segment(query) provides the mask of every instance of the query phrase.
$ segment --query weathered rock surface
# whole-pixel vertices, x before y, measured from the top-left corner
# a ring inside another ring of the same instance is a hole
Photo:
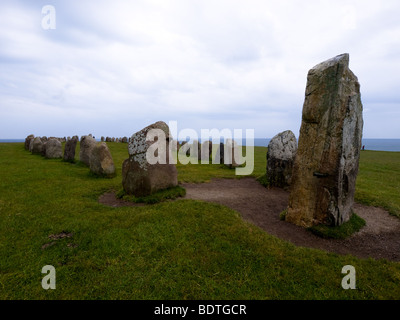
[[[169,141],[172,140],[168,125],[161,121],[153,124],[132,135],[128,146],[129,154],[129,159],[124,161],[122,171],[122,181],[123,187],[127,194],[138,196],[144,196],[152,194],[156,191],[177,185],[177,172],[175,164],[170,163]],[[164,145],[164,147],[158,149],[157,155],[160,159],[164,158],[166,163],[160,163],[150,164],[146,156],[147,150],[157,142],[157,145]],[[146,138],[148,134],[153,129],[157,129],[163,132],[164,139],[160,136],[157,141],[147,141]]]
[[[349,68],[349,54],[344,54],[324,62],[311,69],[308,74],[305,102],[303,107],[302,120],[297,153],[293,170],[291,192],[286,220],[295,224],[306,227],[319,224],[340,225],[349,220],[351,216],[360,154],[363,125],[360,86],[357,78]]]
[[[80,151],[79,155],[80,161],[84,163],[88,166],[90,166],[90,158],[92,151],[96,144],[96,140],[92,137],[90,135],[88,136],[84,136],[81,138],[80,147]]]
[[[208,163],[209,163],[209,159],[212,153],[212,142],[210,141],[205,141],[200,145],[199,143],[200,148],[199,155],[198,159],[203,162]]]
[[[295,136],[292,131],[288,130],[278,134],[272,138],[268,146],[267,157],[267,177],[270,185],[273,186],[282,188],[287,187],[291,184],[291,180],[294,162],[297,149],[297,141]]]
[[[65,144],[63,160],[69,162],[74,162],[75,160],[76,146],[79,139],[75,136],[71,139],[68,139]]]
[[[31,140],[35,139],[34,138],[34,135],[32,134],[30,135],[28,135],[25,140],[24,146],[26,150],[29,150],[29,148]]]
[[[43,150],[43,143],[40,137],[35,137],[32,142],[32,145],[31,152],[35,154],[41,154]]]
[[[45,144],[45,156],[46,158],[53,159],[62,158],[62,146],[61,142],[57,139],[49,139]]]
[[[111,153],[106,143],[102,142],[97,144],[93,147],[92,152],[90,158],[90,168],[91,172],[99,176],[110,178],[114,177],[116,173],[114,164]]]

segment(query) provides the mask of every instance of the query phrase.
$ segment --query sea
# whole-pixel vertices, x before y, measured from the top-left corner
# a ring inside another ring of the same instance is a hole
[[[365,146],[365,150],[379,151],[400,152],[400,139],[362,139],[362,145]],[[267,147],[271,139],[265,138],[254,138],[254,146]],[[20,143],[26,141],[23,139],[0,139],[0,143]],[[246,139],[242,139],[242,145],[245,146],[246,144]]]

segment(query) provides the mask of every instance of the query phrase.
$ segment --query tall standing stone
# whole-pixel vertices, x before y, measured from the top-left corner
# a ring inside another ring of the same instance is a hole
[[[95,146],[96,144],[96,140],[92,137],[90,135],[88,136],[84,136],[81,138],[80,147],[80,151],[79,158],[80,156],[80,161],[84,163],[88,166],[90,166],[90,158],[92,150]]]
[[[351,216],[355,190],[356,179],[358,172],[363,125],[360,85],[357,78],[349,68],[349,54],[343,54],[317,65],[309,71],[299,139],[299,144],[293,171],[291,190],[286,220],[295,224],[306,227],[320,224],[335,225],[340,225],[349,220]]]
[[[160,121],[153,124],[132,135],[128,146],[129,154],[129,159],[124,161],[122,171],[122,181],[123,187],[126,193],[138,196],[144,196],[152,194],[156,191],[177,185],[177,170],[175,164],[170,163],[169,143],[172,138],[168,125],[164,122]],[[153,148],[153,144],[156,143],[160,146],[164,147],[157,149],[157,157],[165,159],[165,163],[160,163],[150,164],[146,156],[149,148]],[[146,138],[152,129],[158,129],[158,132],[163,132],[164,137],[160,136],[157,141],[147,140]]]
[[[297,150],[297,141],[295,136],[292,131],[288,130],[278,134],[272,138],[268,146],[267,157],[267,176],[270,186],[273,186],[283,188],[288,187],[291,183],[292,174],[294,162]]]

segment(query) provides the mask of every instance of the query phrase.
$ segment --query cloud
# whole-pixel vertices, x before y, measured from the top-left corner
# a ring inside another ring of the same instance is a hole
[[[400,23],[398,19],[400,4],[396,1],[285,1],[240,0],[198,1],[173,0],[169,1],[83,1],[76,2],[52,1],[56,10],[57,30],[41,29],[42,5],[31,1],[5,1],[0,15],[0,138],[23,137],[32,132],[38,134],[38,120],[44,135],[68,135],[93,133],[97,135],[127,136],[156,120],[177,120],[184,127],[192,127],[197,130],[206,127],[255,128],[257,137],[272,137],[279,131],[290,129],[297,134],[300,126],[307,72],[314,65],[333,56],[346,52],[350,52],[351,68],[360,79],[364,106],[370,114],[378,113],[381,105],[387,110],[379,122],[366,115],[365,137],[400,137],[400,131],[393,123],[398,120],[396,110],[400,96],[398,92],[400,54]],[[392,126],[382,126],[385,120]],[[48,123],[61,123],[54,127]]]

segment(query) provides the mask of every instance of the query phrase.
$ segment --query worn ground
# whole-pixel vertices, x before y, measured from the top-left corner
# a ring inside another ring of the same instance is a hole
[[[281,239],[289,241],[298,246],[320,249],[340,254],[350,254],[360,258],[388,259],[394,261],[400,261],[400,219],[390,215],[384,209],[355,204],[353,210],[366,221],[366,226],[357,233],[344,240],[328,239],[323,239],[302,228],[279,219],[279,214],[287,208],[289,192],[276,188],[266,189],[252,177],[242,179],[215,179],[208,183],[196,184],[183,182],[182,186],[186,188],[186,198],[213,202],[224,205],[239,212],[244,219],[258,226],[268,233]],[[114,206],[136,206],[137,204],[130,203],[116,198],[114,193],[106,193],[100,197],[99,201],[105,205]]]

